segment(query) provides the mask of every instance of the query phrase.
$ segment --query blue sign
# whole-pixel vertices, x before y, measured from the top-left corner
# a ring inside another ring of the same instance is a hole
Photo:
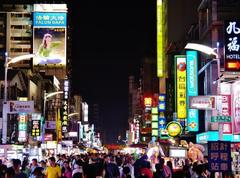
[[[33,26],[36,27],[66,27],[67,25],[67,17],[66,13],[62,12],[63,13],[47,12],[34,12],[33,15]]]
[[[209,141],[218,141],[219,139],[219,135],[218,131],[207,131],[209,132],[204,132],[196,135],[196,142],[202,144],[207,143]],[[240,142],[240,135],[227,134],[223,134],[222,139],[224,141],[236,142]]]
[[[212,141],[208,142],[208,159],[209,171],[214,172],[220,172],[231,171],[231,147],[230,142],[224,141]]]
[[[189,100],[189,96],[198,96],[198,64],[197,51],[186,51],[187,61],[187,104]],[[198,110],[194,109],[188,109],[187,118],[187,127],[188,131],[192,132],[196,132],[199,131],[199,119]]]

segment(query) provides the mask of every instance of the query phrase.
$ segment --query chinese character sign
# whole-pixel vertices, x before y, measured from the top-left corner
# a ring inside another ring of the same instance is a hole
[[[186,51],[187,61],[187,103],[189,100],[189,96],[198,96],[198,60],[197,51]],[[187,127],[189,132],[193,131],[195,132],[199,130],[198,115],[198,110],[196,109],[192,109],[188,108],[187,117]]]
[[[187,81],[186,72],[186,60],[185,56],[177,56],[179,55],[175,56],[176,64],[176,76],[177,100],[177,117],[180,119],[184,119],[187,117],[186,108],[186,79]]]
[[[225,21],[225,33],[224,31],[225,37],[225,70],[230,71],[240,71],[240,21],[233,20],[231,21]]]
[[[27,122],[28,118],[26,113],[19,113],[18,118],[18,141],[21,142],[26,142],[27,138]]]
[[[231,149],[230,142],[224,141],[209,141],[208,144],[208,157],[209,171],[214,172],[220,172],[227,171],[231,171]]]

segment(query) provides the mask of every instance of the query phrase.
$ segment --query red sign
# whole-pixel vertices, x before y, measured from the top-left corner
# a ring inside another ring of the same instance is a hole
[[[231,116],[231,95],[222,95],[222,116]]]
[[[145,107],[151,107],[152,105],[152,98],[151,97],[148,97],[144,98],[144,103]]]
[[[232,123],[221,123],[223,124],[222,128],[223,130],[223,134],[232,134]]]

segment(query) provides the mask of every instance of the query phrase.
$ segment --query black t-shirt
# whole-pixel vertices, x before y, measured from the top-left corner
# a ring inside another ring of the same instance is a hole
[[[86,166],[85,164],[84,175],[86,175],[87,178],[96,178],[97,174],[97,169],[95,165],[96,164],[87,164]]]
[[[11,168],[7,168],[7,173],[8,177],[15,178],[27,178],[27,175],[25,173],[21,172],[19,174],[15,174],[15,172],[13,168],[14,167],[9,167]]]

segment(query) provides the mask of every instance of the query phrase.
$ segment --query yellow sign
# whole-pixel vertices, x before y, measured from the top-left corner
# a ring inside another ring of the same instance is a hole
[[[180,135],[182,131],[182,127],[181,127],[180,123],[174,121],[170,122],[166,127],[167,132],[168,130],[168,135],[172,137],[174,137]]]
[[[159,77],[163,77],[163,51],[164,53],[163,46],[163,7],[162,0],[157,0],[157,76]]]
[[[177,97],[177,116],[179,119],[183,119],[187,117],[186,104],[186,69],[186,57],[184,56],[175,56],[176,64],[176,79]]]

